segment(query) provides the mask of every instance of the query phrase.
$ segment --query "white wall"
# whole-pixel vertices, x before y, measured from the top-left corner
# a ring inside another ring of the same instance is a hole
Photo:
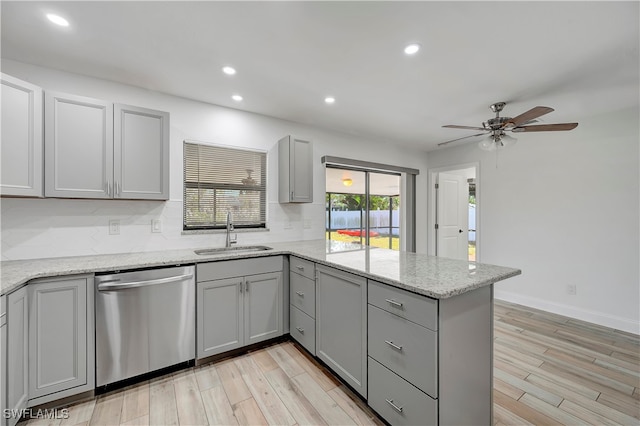
[[[524,271],[522,275],[496,285],[495,297],[640,334],[639,315],[640,306],[639,193],[639,111],[636,107],[611,114],[581,120],[578,128],[570,132],[519,134],[517,145],[495,153],[481,151],[474,143],[429,152],[428,163],[430,169],[458,164],[480,162],[479,193],[480,224],[479,251],[482,262],[518,267]],[[568,284],[577,285],[577,295],[567,295]]]
[[[8,260],[76,255],[215,246],[223,246],[224,234],[182,235],[182,142],[186,139],[203,141],[270,151],[268,158],[268,232],[239,233],[238,240],[240,244],[324,238],[325,208],[324,204],[325,182],[324,168],[320,161],[321,156],[328,155],[377,162],[418,169],[422,171],[417,180],[417,211],[426,211],[426,153],[395,147],[392,141],[377,141],[190,100],[111,82],[39,67],[3,59],[1,71],[48,89],[167,111],[171,113],[171,169],[170,202],[144,201],[36,199],[3,198],[1,202],[2,260]],[[277,141],[289,133],[314,141],[314,203],[310,205],[287,205],[277,203]],[[418,251],[426,252],[426,219],[418,216]],[[109,219],[121,220],[121,235],[108,235]],[[151,234],[151,219],[162,219],[163,233]]]

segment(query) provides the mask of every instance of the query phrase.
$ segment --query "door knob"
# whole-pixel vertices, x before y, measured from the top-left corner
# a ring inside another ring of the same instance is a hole
[[[461,229],[459,229],[459,233],[463,233],[463,230]]]

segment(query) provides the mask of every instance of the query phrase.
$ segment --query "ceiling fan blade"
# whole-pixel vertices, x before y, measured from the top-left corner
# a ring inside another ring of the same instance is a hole
[[[477,130],[481,130],[483,131],[488,130],[482,127],[464,126],[456,125],[445,125],[441,127],[448,128],[462,129]]]
[[[579,123],[562,123],[558,124],[551,124],[537,125],[518,127],[511,130],[514,132],[529,132],[552,131],[564,131],[571,130],[577,127]]]
[[[503,127],[510,125],[516,127],[528,121],[549,113],[555,110],[553,108],[541,106],[537,106],[516,117],[512,118],[508,121],[507,121]]]
[[[482,133],[481,133],[464,137],[451,140],[440,143],[438,143],[438,146],[443,146],[448,144],[454,142],[465,139],[479,136],[483,135],[488,134],[488,132],[484,132]]]

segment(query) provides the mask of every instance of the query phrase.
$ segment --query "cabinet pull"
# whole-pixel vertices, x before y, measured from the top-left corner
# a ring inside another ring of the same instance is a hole
[[[400,351],[402,351],[403,347],[401,345],[397,345],[395,344],[391,341],[385,340],[385,343],[394,348]]]
[[[403,411],[403,407],[401,406],[397,406],[393,401],[393,399],[385,399],[387,403],[393,407],[394,409],[400,413],[404,412]]]
[[[304,270],[304,266],[298,265],[296,267],[297,269],[302,271]]]
[[[114,196],[119,196],[120,194],[120,186],[119,182],[115,182],[115,185]]]
[[[393,299],[385,299],[386,301],[392,305],[399,307],[403,307],[403,303],[402,302],[398,302]]]
[[[304,293],[299,291],[296,291],[296,294],[301,297],[304,297]]]
[[[300,327],[296,327],[297,330],[302,334],[304,334],[304,329]]]
[[[245,284],[245,292],[247,292],[248,294],[249,290],[249,281],[246,281]]]

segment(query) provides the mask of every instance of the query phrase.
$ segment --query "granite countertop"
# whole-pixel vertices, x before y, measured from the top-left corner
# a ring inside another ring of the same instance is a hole
[[[0,262],[0,295],[13,291],[33,279],[75,274],[120,271],[131,269],[190,264],[231,259],[283,255],[293,255],[356,274],[433,298],[442,299],[460,294],[521,274],[519,269],[390,250],[342,242],[318,240],[265,244],[273,250],[254,252],[225,253],[212,255],[198,255],[191,249],[68,257],[6,261]]]

